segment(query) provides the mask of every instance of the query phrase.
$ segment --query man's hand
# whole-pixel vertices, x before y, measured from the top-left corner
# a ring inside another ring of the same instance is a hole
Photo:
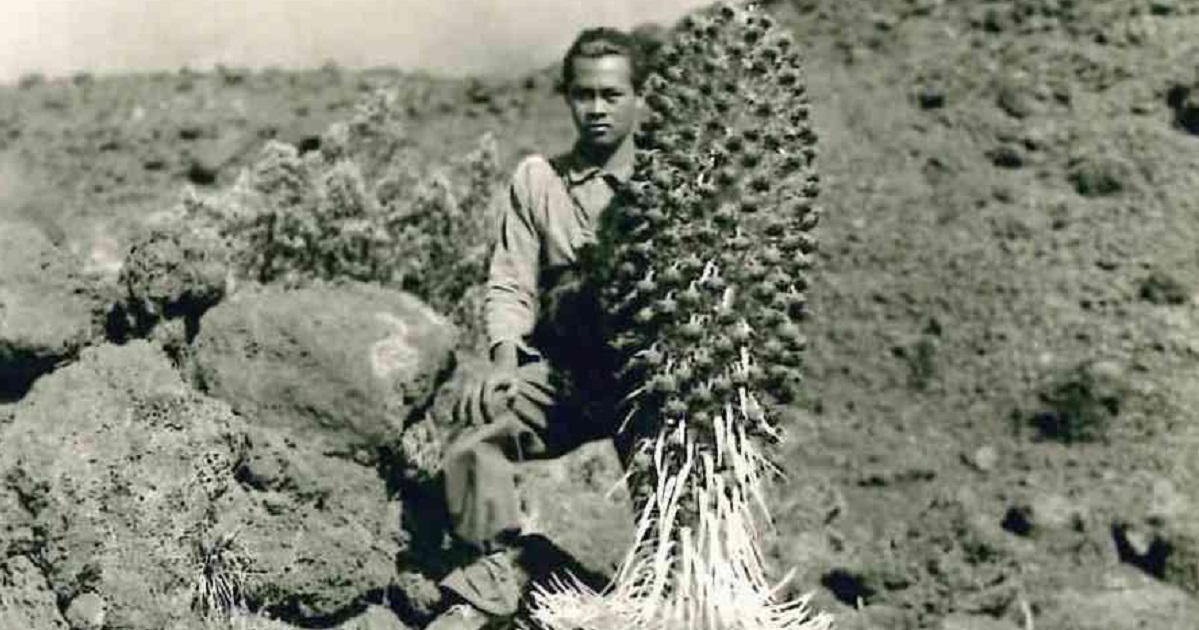
[[[557,389],[551,381],[551,370],[545,361],[537,361],[517,368],[513,374],[512,385],[513,389],[510,399],[509,408],[525,426],[538,431],[543,431],[548,428],[548,418],[550,409],[554,405]]]
[[[492,394],[502,399],[504,406],[514,412],[523,423],[535,429],[542,430],[546,428],[548,408],[553,405],[556,389],[550,382],[551,373],[545,361],[534,361],[518,368],[520,348],[513,342],[500,342],[492,348],[492,363],[496,371]]]
[[[499,342],[491,348],[491,368],[485,376],[473,378],[463,385],[454,411],[455,421],[459,426],[478,426],[492,423],[512,405],[511,394],[514,389],[512,382],[519,362],[519,349],[514,342]]]
[[[477,426],[502,420],[506,414],[512,413],[520,423],[535,431],[544,430],[547,426],[549,409],[554,403],[557,391],[551,380],[551,373],[547,362],[539,360],[518,367],[520,350],[515,343],[501,342],[492,348],[492,370],[485,376],[468,383],[459,399],[455,414],[459,423],[466,426]]]

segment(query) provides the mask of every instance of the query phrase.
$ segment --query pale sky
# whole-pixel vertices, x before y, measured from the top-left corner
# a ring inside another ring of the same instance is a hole
[[[0,23],[0,82],[11,82],[24,73],[36,71],[55,77],[83,70],[101,73],[156,69],[175,70],[187,65],[196,70],[210,70],[215,63],[245,66],[313,67],[331,59],[344,67],[391,65],[448,74],[470,74],[495,70],[515,75],[558,59],[580,27],[606,25],[627,28],[646,21],[671,22],[690,8],[707,3],[703,0],[4,0]]]

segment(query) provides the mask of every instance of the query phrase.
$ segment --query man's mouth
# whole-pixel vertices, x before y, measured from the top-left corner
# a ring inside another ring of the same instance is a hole
[[[586,125],[586,129],[591,132],[603,132],[608,130],[611,128],[611,124],[602,123],[594,123]]]

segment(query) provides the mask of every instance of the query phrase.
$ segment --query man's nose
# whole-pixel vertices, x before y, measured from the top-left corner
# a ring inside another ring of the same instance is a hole
[[[607,107],[603,100],[599,98],[592,98],[594,99],[589,99],[585,102],[584,113],[589,117],[601,117],[607,113]]]

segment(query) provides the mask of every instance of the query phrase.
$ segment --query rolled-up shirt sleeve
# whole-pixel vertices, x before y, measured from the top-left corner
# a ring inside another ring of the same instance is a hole
[[[485,313],[487,332],[491,346],[504,341],[511,341],[523,346],[525,337],[533,331],[537,315],[537,287],[541,249],[541,240],[535,223],[531,180],[533,159],[529,157],[518,165],[505,199],[500,203],[496,235],[489,267]]]

